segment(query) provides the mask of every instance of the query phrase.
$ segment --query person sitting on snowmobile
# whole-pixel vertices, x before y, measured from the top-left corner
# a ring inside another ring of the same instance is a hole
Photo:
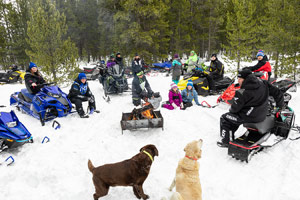
[[[139,55],[136,53],[134,60],[132,62],[132,71],[135,76],[136,76],[136,74],[140,72],[142,70],[144,73],[144,61],[140,59]]]
[[[215,81],[219,79],[222,79],[224,74],[224,67],[222,63],[222,62],[219,61],[217,57],[217,54],[212,54],[211,58],[211,62],[209,68],[209,74],[207,75],[208,85],[209,83],[210,94],[212,94],[212,95],[217,93],[216,90]]]
[[[263,72],[267,72],[268,74],[268,79],[269,81],[271,74],[272,76],[272,70],[271,66],[267,57],[262,50],[259,50],[256,56],[257,57],[258,63],[256,65],[248,67],[242,68],[245,69],[249,69],[254,72],[259,72],[259,71]]]
[[[114,54],[111,54],[110,58],[107,62],[107,68],[110,68],[116,64],[116,60],[115,59]]]
[[[89,106],[89,110],[90,110],[89,114],[91,114],[95,111],[96,107],[95,103],[95,99],[88,85],[87,80],[85,73],[79,73],[78,78],[76,78],[69,91],[68,97],[72,103],[74,103],[76,107],[76,109],[78,113],[81,118],[88,118],[89,116],[90,115],[86,114],[85,113],[82,106],[82,102],[87,101],[88,101]]]
[[[237,90],[233,99],[233,102],[229,111],[220,117],[220,134],[222,138],[221,142],[217,142],[218,146],[223,147],[228,147],[230,137],[234,138],[234,134],[240,125],[244,123],[255,123],[262,122],[266,117],[268,113],[268,103],[269,95],[273,96],[276,102],[276,106],[281,110],[284,105],[284,101],[283,94],[278,88],[273,86],[267,81],[259,79],[253,75],[249,69],[244,69],[246,70],[239,71],[238,78],[238,82],[242,89]]]
[[[182,69],[182,65],[178,54],[175,54],[174,57],[174,61],[173,59],[172,65],[169,71],[172,71],[172,81],[176,84],[178,84],[180,77]]]
[[[123,64],[123,58],[121,57],[121,53],[118,52],[116,55],[115,62],[116,60],[116,64],[117,64],[121,67],[125,66]]]
[[[194,106],[193,105],[192,101],[195,100],[196,105],[201,106],[201,105],[198,100],[198,94],[194,88],[193,85],[193,83],[190,79],[187,84],[187,86],[181,93],[182,98],[183,102],[183,109],[186,109],[188,107]]]
[[[166,103],[162,104],[162,107],[165,108],[170,109],[168,110],[173,110],[178,108],[182,109],[184,108],[182,98],[180,91],[175,83],[172,82],[171,85],[171,89],[169,91],[169,101]]]
[[[132,97],[133,103],[136,107],[137,106],[141,104],[141,99],[150,98],[153,96],[153,92],[142,70],[141,70],[137,72],[133,79],[132,84]]]
[[[34,94],[38,93],[43,86],[42,84],[46,83],[46,82],[43,78],[39,72],[39,71],[36,64],[32,62],[30,62],[28,70],[26,70],[26,73],[24,78],[25,80],[25,85],[29,93]]]
[[[190,53],[190,55],[188,59],[184,65],[184,71],[185,69],[186,73],[190,73],[195,67],[195,66],[197,63],[198,58],[196,53],[194,53],[196,52],[192,50]]]

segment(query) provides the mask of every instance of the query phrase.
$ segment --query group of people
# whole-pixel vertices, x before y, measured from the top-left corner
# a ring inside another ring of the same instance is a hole
[[[284,101],[282,92],[277,88],[271,85],[268,81],[259,79],[252,74],[252,72],[260,71],[264,71],[268,73],[269,77],[271,76],[271,66],[266,56],[261,49],[257,54],[258,63],[254,66],[243,68],[238,74],[238,82],[241,88],[236,91],[231,107],[228,112],[222,115],[220,119],[220,135],[222,140],[217,143],[220,147],[228,147],[230,139],[234,138],[234,133],[242,123],[255,123],[263,121],[267,117],[268,99],[270,95],[274,97],[278,110],[283,109]],[[178,54],[175,54],[172,64],[172,83],[169,92],[169,101],[162,104],[162,107],[170,110],[179,109],[184,110],[188,107],[192,107],[194,100],[197,106],[201,106],[198,99],[198,95],[193,86],[193,81],[188,81],[186,88],[180,92],[177,85],[181,74],[182,66],[188,66],[189,73],[195,64],[195,51],[191,51],[190,57],[185,64],[181,64]],[[95,99],[88,85],[85,73],[80,73],[73,83],[69,92],[68,97],[72,103],[74,103],[79,116],[86,119],[89,115],[84,112],[81,102],[88,101],[90,114],[94,112],[96,108]],[[137,53],[132,63],[132,69],[134,76],[132,83],[132,103],[136,106],[141,105],[141,101],[153,97],[153,92],[147,79],[144,73],[143,62]],[[38,69],[36,63],[30,62],[28,69],[25,76],[25,84],[28,91],[32,94],[38,93],[45,82]],[[224,75],[224,66],[218,59],[216,54],[212,54],[207,78],[210,86],[214,90],[214,81]],[[116,59],[112,55],[107,63],[107,67],[111,67],[114,64],[124,65],[120,53],[117,53]]]

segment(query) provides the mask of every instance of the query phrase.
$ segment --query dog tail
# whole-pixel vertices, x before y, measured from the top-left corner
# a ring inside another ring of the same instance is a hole
[[[88,160],[88,165],[89,171],[93,173],[93,171],[95,168],[90,160]]]

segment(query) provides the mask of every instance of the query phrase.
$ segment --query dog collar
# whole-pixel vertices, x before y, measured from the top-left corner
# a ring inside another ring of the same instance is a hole
[[[198,159],[187,156],[184,156],[192,160],[197,161]]]
[[[153,158],[150,153],[146,152],[148,151],[143,150],[143,154],[144,152],[147,156],[148,154],[148,156],[151,160],[153,163]]]

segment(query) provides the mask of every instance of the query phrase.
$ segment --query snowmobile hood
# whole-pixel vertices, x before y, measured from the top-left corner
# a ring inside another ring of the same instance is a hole
[[[243,89],[250,90],[254,90],[258,88],[263,84],[261,80],[256,77],[252,74],[248,75],[247,77],[242,84],[241,88]]]

